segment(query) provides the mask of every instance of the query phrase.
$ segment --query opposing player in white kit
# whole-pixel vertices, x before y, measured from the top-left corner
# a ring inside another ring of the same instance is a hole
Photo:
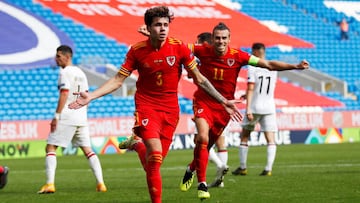
[[[265,135],[267,142],[267,163],[264,170],[259,174],[263,176],[272,176],[272,167],[275,159],[276,153],[275,133],[277,132],[276,111],[274,97],[274,93],[277,77],[277,71],[270,71],[266,69],[250,66],[248,66],[248,84],[246,94],[246,115],[242,123],[242,132],[240,137],[241,139],[239,150],[240,167],[231,173],[234,175],[247,175],[247,159],[249,147],[248,142],[251,132],[254,130],[256,122],[260,124],[261,128]],[[252,47],[252,54],[263,59],[265,58],[265,46],[261,43],[254,43]]]
[[[100,162],[96,154],[92,151],[87,118],[87,107],[74,110],[67,107],[72,102],[76,100],[76,96],[73,95],[74,92],[87,91],[88,89],[88,82],[86,76],[82,70],[72,64],[72,49],[66,45],[60,45],[56,51],[56,63],[60,68],[60,72],[58,81],[59,97],[55,115],[51,122],[50,132],[51,132],[48,138],[46,148],[46,157],[45,161],[46,169],[46,184],[37,192],[40,194],[55,193],[55,173],[57,164],[56,151],[58,147],[66,147],[71,143],[75,146],[80,147],[87,159],[97,182],[96,191],[102,192],[106,192],[107,189],[103,180],[102,170]]]

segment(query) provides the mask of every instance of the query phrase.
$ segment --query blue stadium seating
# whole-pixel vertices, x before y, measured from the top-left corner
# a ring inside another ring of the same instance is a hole
[[[0,75],[1,80],[0,91],[0,120],[6,120],[10,121],[15,120],[29,120],[34,119],[38,120],[51,119],[56,107],[58,95],[57,85],[58,69],[53,69],[50,67],[45,67],[41,68],[28,70],[1,70]],[[93,102],[91,105],[97,108],[89,108],[89,118],[105,117],[128,116],[133,115],[134,107],[133,97],[118,97],[107,95]],[[93,89],[97,87],[92,87],[89,89]]]
[[[347,82],[349,86],[348,91],[356,96],[359,92],[359,87],[354,83],[359,83],[360,69],[360,57],[360,35],[359,37],[360,22],[352,19],[350,30],[350,41],[339,41],[340,32],[336,22],[341,20],[344,17],[350,20],[345,14],[339,13],[333,9],[327,8],[324,4],[322,0],[278,0],[270,1],[256,0],[250,1],[234,0],[242,4],[241,12],[253,17],[260,21],[265,20],[274,20],[280,24],[285,25],[290,28],[288,34],[307,40],[315,45],[315,49],[311,50],[307,49],[296,49],[290,53],[283,53],[277,48],[271,48],[267,49],[267,57],[273,59],[278,59],[285,55],[290,55],[298,57],[299,59],[304,58],[308,59],[311,63],[312,67]],[[322,95],[342,101],[346,101],[346,105],[353,110],[360,109],[360,103],[356,100],[333,96],[331,93]]]

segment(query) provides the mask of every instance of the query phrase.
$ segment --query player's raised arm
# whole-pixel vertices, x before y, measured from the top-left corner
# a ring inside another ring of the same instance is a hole
[[[297,69],[298,70],[308,69],[310,66],[309,62],[307,60],[303,60],[298,64],[290,64],[285,62],[273,60],[270,60],[262,59],[252,55],[249,61],[249,65],[251,65],[259,67],[268,69],[274,71],[274,70],[278,71],[291,70]]]
[[[116,90],[122,86],[123,82],[126,78],[127,77],[119,73],[115,75],[107,81],[100,87],[94,91],[92,92],[77,92],[73,94],[78,95],[80,96],[73,102],[69,104],[69,108],[72,109],[77,109],[82,107],[86,105],[90,102],[95,99],[103,96],[112,92]]]

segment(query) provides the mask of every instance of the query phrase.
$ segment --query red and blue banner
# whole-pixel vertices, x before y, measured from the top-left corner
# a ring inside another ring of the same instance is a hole
[[[36,0],[40,3],[54,11],[85,25],[116,40],[121,43],[125,43],[129,45],[145,38],[136,32],[139,26],[144,24],[144,14],[147,9],[154,6],[164,5],[169,7],[174,14],[175,19],[171,25],[170,35],[178,38],[187,43],[195,42],[197,34],[207,31],[211,32],[214,26],[222,21],[230,27],[232,34],[231,45],[238,47],[251,47],[252,42],[263,42],[266,46],[283,45],[293,47],[312,48],[313,44],[304,40],[289,35],[276,32],[271,30],[252,17],[245,15],[238,11],[227,8],[213,1],[209,0],[185,1],[187,0],[156,0],[152,1],[142,0],[100,0],[94,1],[72,0]]]
[[[71,39],[63,32],[61,31],[55,26],[48,21],[27,11],[13,5],[0,1],[0,25],[1,29],[0,34],[0,69],[9,69],[20,68],[22,69],[48,66],[55,63],[54,57],[55,57],[57,47],[62,44],[68,44],[69,46],[73,46]]]

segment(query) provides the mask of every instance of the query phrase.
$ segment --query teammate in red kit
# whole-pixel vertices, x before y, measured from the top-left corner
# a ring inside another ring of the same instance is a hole
[[[199,58],[201,65],[200,71],[223,96],[229,100],[233,100],[238,76],[242,66],[251,65],[272,70],[305,69],[309,67],[309,63],[305,60],[296,65],[286,63],[278,61],[268,61],[234,48],[229,48],[230,36],[230,29],[224,23],[220,23],[214,27],[212,34],[212,44],[194,45],[188,45],[196,57]],[[198,133],[195,138],[194,159],[188,166],[179,187],[183,191],[189,190],[193,182],[194,172],[196,171],[198,182],[198,198],[203,199],[207,199],[211,197],[208,191],[206,181],[206,173],[208,161],[208,151],[222,133],[230,119],[229,114],[225,112],[219,103],[199,88],[194,94],[194,102],[193,104],[195,121]]]
[[[212,96],[213,102],[222,106],[222,112],[226,112],[227,115],[237,121],[241,120],[242,116],[238,111],[235,105],[235,101],[231,101],[224,98],[199,71],[196,66],[196,62],[193,55],[184,43],[177,39],[168,37],[169,25],[173,17],[168,8],[164,6],[158,6],[147,10],[144,17],[146,26],[150,34],[148,40],[139,42],[133,45],[127,54],[126,59],[117,74],[100,87],[91,93],[84,92],[78,93],[81,96],[68,107],[75,109],[87,105],[90,101],[112,92],[121,87],[124,81],[134,70],[138,70],[139,76],[136,85],[137,89],[135,96],[135,122],[133,130],[134,135],[119,144],[119,148],[123,148],[134,149],[137,153],[145,171],[150,196],[153,203],[160,203],[162,200],[162,180],[160,172],[160,167],[168,152],[179,117],[179,109],[177,92],[178,88],[178,83],[181,75],[182,67],[185,67],[196,84],[208,94]]]

